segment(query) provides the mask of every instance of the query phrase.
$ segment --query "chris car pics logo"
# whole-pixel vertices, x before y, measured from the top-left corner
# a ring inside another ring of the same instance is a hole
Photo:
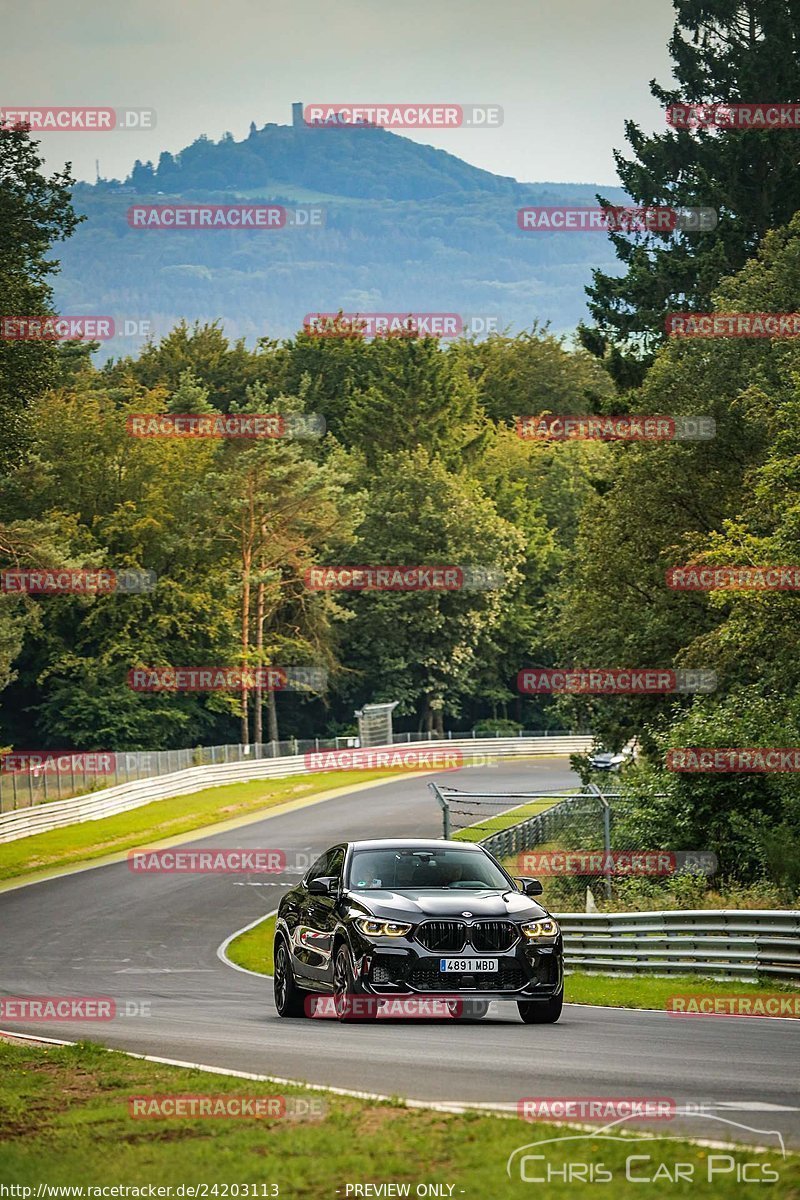
[[[510,1179],[540,1187],[549,1184],[572,1187],[583,1184],[660,1184],[668,1188],[675,1185],[675,1196],[688,1194],[687,1185],[713,1183],[734,1188],[743,1184],[766,1184],[779,1182],[781,1164],[786,1155],[783,1135],[777,1130],[759,1129],[719,1116],[703,1105],[683,1105],[673,1114],[702,1121],[697,1130],[674,1135],[641,1133],[626,1123],[637,1119],[637,1113],[621,1117],[590,1132],[579,1132],[532,1141],[513,1150],[506,1161],[506,1173]],[[728,1148],[727,1143],[741,1139],[741,1130],[758,1135],[757,1144],[768,1149]],[[694,1137],[711,1138],[713,1146],[726,1142],[725,1148],[715,1149],[686,1146],[686,1139]]]

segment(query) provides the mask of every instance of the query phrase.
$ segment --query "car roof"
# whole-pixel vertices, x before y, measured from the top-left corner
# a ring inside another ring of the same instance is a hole
[[[445,848],[476,851],[482,852],[482,847],[478,844],[452,840],[417,838],[390,838],[386,839],[359,840],[348,843],[350,848],[361,850],[368,849],[381,850],[396,849],[439,850]]]

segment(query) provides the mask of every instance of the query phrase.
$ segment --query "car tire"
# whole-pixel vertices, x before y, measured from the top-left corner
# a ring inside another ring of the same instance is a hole
[[[334,963],[334,1002],[337,1019],[343,1022],[351,1022],[373,1018],[377,1013],[378,999],[365,995],[361,999],[360,990],[356,984],[352,960],[348,946],[342,942],[338,948]]]
[[[517,1005],[520,1016],[525,1024],[531,1024],[556,1023],[561,1016],[564,997],[562,991],[547,1000],[518,1001]]]
[[[308,1015],[305,1006],[308,994],[297,985],[292,968],[289,950],[283,936],[276,942],[273,982],[274,1003],[279,1017],[286,1018],[302,1018]]]

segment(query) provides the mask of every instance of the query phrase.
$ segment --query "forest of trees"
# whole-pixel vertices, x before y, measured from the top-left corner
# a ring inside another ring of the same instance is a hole
[[[96,366],[89,346],[0,342],[0,412],[4,429],[0,506],[0,567],[140,568],[157,574],[155,589],[131,596],[0,596],[0,746],[143,749],[344,732],[363,701],[397,700],[396,727],[440,732],[492,721],[505,728],[591,728],[600,743],[616,749],[635,736],[642,750],[635,785],[649,799],[636,814],[639,845],[708,846],[736,873],[762,873],[800,887],[800,800],[792,775],[676,775],[664,769],[664,752],[681,746],[800,746],[799,609],[793,592],[673,592],[664,583],[667,568],[684,563],[797,564],[800,527],[800,349],[792,338],[664,340],[659,318],[669,310],[796,311],[800,284],[800,176],[782,163],[781,133],[739,132],[735,156],[719,133],[671,131],[651,144],[631,129],[628,135],[647,170],[627,165],[625,184],[639,203],[715,201],[721,215],[715,242],[694,252],[684,238],[634,237],[617,248],[629,273],[615,283],[598,276],[583,348],[568,345],[536,325],[526,334],[445,343],[417,335],[319,337],[304,331],[281,341],[230,340],[218,323],[182,323],[137,355]],[[69,173],[47,178],[25,130],[0,133],[0,290],[28,313],[50,310],[51,246],[75,230]],[[739,20],[743,8],[681,0],[673,48],[690,99],[724,100],[737,93],[737,74],[760,81],[762,44],[780,37],[789,0],[763,0],[756,25]],[[708,695],[535,697],[518,694],[515,677],[524,666],[701,668],[715,670],[719,686]],[[138,665],[318,665],[328,670],[329,686],[321,694],[141,694],[129,689],[127,672]],[[516,433],[520,415],[617,413],[713,416],[717,436],[704,442],[527,441]],[[499,570],[500,586],[475,592],[310,592],[304,572],[318,564],[454,564]],[[328,428],[324,438],[250,440],[131,437],[125,422],[132,413],[320,413]],[[671,141],[695,140],[699,167],[691,189],[674,190],[685,176]],[[763,185],[734,194],[724,179],[758,165]],[[787,49],[779,92],[798,92],[800,64]],[[771,180],[770,155],[784,174],[777,192]]]

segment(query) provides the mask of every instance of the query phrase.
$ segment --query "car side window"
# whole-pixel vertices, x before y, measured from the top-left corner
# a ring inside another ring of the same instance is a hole
[[[340,881],[344,863],[344,851],[340,848],[329,852],[326,868],[326,874]]]
[[[317,859],[311,867],[306,877],[305,881],[306,885],[314,879],[329,874],[327,867],[332,851],[327,851]]]

